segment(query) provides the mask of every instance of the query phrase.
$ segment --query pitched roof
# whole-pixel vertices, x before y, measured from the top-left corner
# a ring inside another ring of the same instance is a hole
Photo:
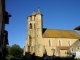
[[[80,38],[80,36],[76,31],[72,30],[65,30],[53,29],[44,29],[43,27],[43,33],[42,37],[45,38],[71,38],[76,39]]]
[[[36,15],[36,12],[33,12],[32,15]]]

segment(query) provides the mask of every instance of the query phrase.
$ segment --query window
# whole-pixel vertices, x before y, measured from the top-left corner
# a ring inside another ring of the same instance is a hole
[[[61,46],[61,41],[59,39],[59,46]]]
[[[31,47],[31,36],[29,34],[29,44]]]
[[[50,39],[49,41],[49,47],[50,45]]]
[[[35,28],[35,22],[34,24],[34,30]]]
[[[28,52],[30,52],[30,46],[28,46]]]
[[[30,29],[32,29],[32,24],[30,22]]]
[[[76,50],[79,50],[79,47],[76,47]]]
[[[46,53],[46,50],[44,45],[43,48],[43,53]]]
[[[51,46],[51,41],[49,39],[49,46]]]
[[[73,51],[73,47],[71,47],[70,49],[71,53]]]
[[[69,47],[71,44],[71,40],[68,41]]]
[[[80,47],[76,48],[79,49],[79,48]]]
[[[31,40],[31,36],[29,34],[29,40]]]

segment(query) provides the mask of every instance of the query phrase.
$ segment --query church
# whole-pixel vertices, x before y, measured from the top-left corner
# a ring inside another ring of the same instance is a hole
[[[43,15],[40,10],[39,8],[37,12],[33,12],[29,17],[28,15],[27,22],[27,29],[28,29],[27,33],[26,44],[24,48],[24,56],[26,52],[30,52],[30,54],[36,53],[34,54],[37,56],[41,56],[39,57],[44,56],[42,55],[46,52],[48,56],[50,56],[54,54],[56,56],[67,56],[67,53],[66,55],[68,47],[70,46],[76,41],[80,38],[80,35],[74,30],[67,30],[53,29],[43,28]]]

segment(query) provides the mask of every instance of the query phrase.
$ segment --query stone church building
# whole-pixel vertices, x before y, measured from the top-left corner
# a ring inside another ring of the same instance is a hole
[[[66,52],[67,52],[68,47],[70,46],[76,41],[80,38],[80,36],[76,31],[72,30],[66,30],[52,29],[43,28],[43,16],[40,10],[39,8],[37,12],[33,12],[29,17],[28,15],[27,22],[27,29],[28,29],[27,33],[26,44],[24,48],[24,54],[23,52],[24,56],[26,52],[30,52],[30,54],[31,54],[35,53],[37,57],[38,56],[43,56],[44,53],[47,52],[47,55],[51,56],[51,55],[55,54],[53,55],[60,56],[67,56]]]

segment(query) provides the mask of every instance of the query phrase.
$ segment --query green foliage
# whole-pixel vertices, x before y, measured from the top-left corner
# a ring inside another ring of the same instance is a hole
[[[71,55],[73,54],[69,51],[68,50],[67,55]]]
[[[15,44],[11,46],[7,46],[8,53],[7,57],[13,58],[12,57],[14,58],[21,57],[22,57],[23,53],[23,49],[19,47],[21,46]]]
[[[7,52],[8,50],[7,58],[10,57],[11,59],[12,55],[11,57],[10,52],[11,46],[7,46]]]

